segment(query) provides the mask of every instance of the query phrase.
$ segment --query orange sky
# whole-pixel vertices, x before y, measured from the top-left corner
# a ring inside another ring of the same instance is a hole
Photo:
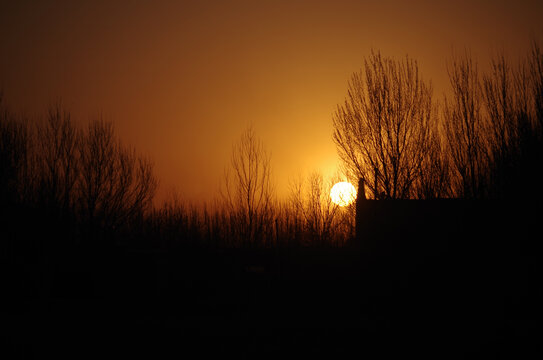
[[[469,47],[482,64],[492,52],[502,49],[513,55],[525,50],[531,36],[540,37],[543,32],[543,5],[542,1],[334,1],[116,1],[20,1],[0,3],[0,86],[11,109],[31,115],[44,114],[48,104],[60,100],[80,123],[101,115],[114,122],[121,139],[152,158],[161,183],[160,196],[175,188],[184,198],[193,201],[214,199],[234,143],[251,122],[272,155],[272,165],[279,195],[286,195],[289,178],[316,170],[328,175],[335,171],[339,164],[332,138],[331,117],[336,105],[344,99],[350,75],[361,68],[363,59],[372,48],[397,58],[407,54],[418,60],[423,77],[432,80],[438,99],[447,89],[446,62],[452,50]]]

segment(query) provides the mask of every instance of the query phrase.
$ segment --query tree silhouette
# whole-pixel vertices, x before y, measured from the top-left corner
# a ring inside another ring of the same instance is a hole
[[[242,135],[239,141],[233,146],[230,166],[225,173],[224,189],[222,191],[222,195],[232,219],[234,231],[242,242],[253,244],[262,237],[266,228],[272,223],[272,210],[274,191],[271,180],[270,156],[265,149],[261,141],[256,136],[252,125]]]
[[[151,162],[145,158],[137,156],[133,149],[125,147],[115,138],[113,124],[98,120],[90,123],[80,142],[81,180],[79,186],[79,193],[80,215],[92,232],[97,228],[112,230],[141,215],[150,205],[157,186],[157,181],[153,173]]]
[[[433,164],[424,160],[429,151],[435,151],[439,149],[430,141],[432,128],[431,123],[435,118],[431,87],[423,81],[419,74],[417,63],[407,57],[402,61],[382,57],[380,53],[373,52],[364,62],[364,70],[354,74],[349,83],[348,95],[343,105],[339,105],[333,117],[334,134],[333,139],[337,147],[339,155],[351,179],[363,178],[376,199],[382,196],[389,198],[409,198],[415,195],[414,183],[426,174],[421,167]],[[436,161],[440,158],[434,157]]]
[[[71,119],[70,113],[62,109],[60,103],[49,109],[46,122],[37,126],[35,161],[35,171],[37,175],[39,202],[44,204],[51,211],[55,211],[59,217],[74,213],[74,206],[76,186],[80,176],[78,147],[80,140],[80,134],[75,127]]]
[[[445,150],[443,138],[439,130],[438,124],[432,124],[432,129],[429,133],[424,146],[425,150],[421,159],[421,164],[418,168],[418,173],[415,181],[413,185],[414,189],[414,197],[420,199],[432,199],[448,197],[452,195],[450,176],[450,162]]]
[[[485,128],[483,110],[483,96],[477,64],[472,59],[470,55],[467,53],[460,57],[455,56],[448,69],[450,82],[452,89],[452,98],[445,98],[444,111],[445,128],[449,154],[453,169],[457,175],[453,177],[456,183],[453,183],[454,191],[458,196],[465,198],[480,198],[485,196],[485,181],[484,176],[488,163],[488,144],[485,140]]]
[[[539,164],[543,160],[541,147],[542,137],[542,124],[537,115],[542,102],[543,57],[537,43],[533,42],[531,52],[528,56],[528,61],[521,61],[517,68],[513,68],[503,54],[493,60],[491,73],[484,78],[485,102],[489,116],[490,127],[492,131],[486,132],[490,138],[491,163],[489,169],[489,192],[491,197],[504,198],[537,197],[541,195],[539,171],[534,170],[534,164]]]
[[[534,100],[536,125],[540,131],[543,129],[543,54],[539,42],[533,40],[532,43],[531,52],[529,56],[529,67],[531,94]]]
[[[540,178],[535,165],[542,161],[541,141],[543,141],[540,117],[543,86],[543,58],[538,45],[534,42],[527,61],[523,58],[515,69],[503,53],[493,57],[489,72],[479,74],[476,62],[467,51],[462,57],[454,56],[449,69],[449,76],[452,89],[452,97],[446,98],[443,114],[447,153],[451,167],[452,194],[456,197],[465,198],[514,198],[531,197],[541,193],[538,179]]]
[[[24,198],[28,187],[27,179],[29,164],[29,142],[30,132],[26,123],[17,120],[14,115],[4,106],[2,93],[0,91],[0,204],[5,205],[19,203],[26,200]]]
[[[333,183],[331,182],[325,183],[322,174],[314,172],[309,175],[306,181],[301,180],[291,183],[290,206],[294,209],[294,213],[300,218],[304,228],[303,230],[308,234],[312,243],[321,245],[332,239],[334,233],[339,233],[340,211],[339,206],[333,203],[330,197],[330,190]]]

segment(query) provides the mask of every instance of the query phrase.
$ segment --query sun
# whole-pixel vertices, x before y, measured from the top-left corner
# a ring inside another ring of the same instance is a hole
[[[350,204],[356,200],[356,195],[357,193],[355,187],[351,183],[347,182],[337,182],[332,188],[330,192],[330,196],[333,203],[337,204],[339,206],[346,206]]]

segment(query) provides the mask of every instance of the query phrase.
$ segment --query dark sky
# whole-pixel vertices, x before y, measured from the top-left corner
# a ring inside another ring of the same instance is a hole
[[[424,78],[432,80],[435,96],[441,98],[448,86],[446,62],[454,49],[470,48],[483,68],[492,53],[502,50],[514,57],[526,50],[531,37],[541,38],[543,31],[543,1],[463,1],[316,1],[87,1],[18,1],[1,1],[0,10],[0,86],[11,109],[33,116],[43,115],[50,104],[60,100],[81,124],[100,116],[113,121],[122,140],[153,158],[161,184],[160,197],[175,188],[186,198],[193,201],[215,197],[224,169],[228,164],[232,144],[251,122],[271,153],[273,170],[279,195],[286,195],[288,179],[316,170],[329,177],[337,170],[339,163],[331,136],[331,119],[336,105],[344,99],[350,75],[359,69],[372,48],[394,57],[410,56],[417,59]]]

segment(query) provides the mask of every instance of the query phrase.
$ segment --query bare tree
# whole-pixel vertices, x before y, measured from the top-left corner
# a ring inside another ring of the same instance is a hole
[[[257,240],[261,240],[266,228],[272,221],[272,208],[274,196],[274,191],[271,181],[271,175],[270,156],[265,149],[261,141],[256,136],[252,125],[242,135],[240,140],[233,146],[230,166],[225,173],[225,180],[222,195],[234,224],[234,230],[243,242],[254,244]]]
[[[513,68],[502,53],[492,60],[490,72],[483,76],[483,91],[488,121],[484,134],[489,152],[488,177],[488,197],[499,198],[532,197],[540,191],[538,171],[534,171],[534,164],[540,163],[542,159],[541,144],[541,122],[539,118],[543,87],[543,56],[539,50],[538,44],[534,42],[527,61],[520,61],[518,68]]]
[[[149,160],[143,157],[138,157],[133,149],[124,147],[115,137],[112,123],[101,121],[95,121],[90,123],[80,142],[81,180],[79,187],[79,202],[83,218],[92,228],[96,227],[110,229],[114,229],[142,214],[149,208],[157,186],[157,181],[153,173],[152,164]]]
[[[413,184],[421,174],[420,169],[427,149],[426,142],[430,135],[430,122],[434,120],[431,86],[427,85],[420,76],[417,63],[407,57],[402,61],[382,57],[380,53],[373,53],[364,63],[364,71],[353,74],[349,84],[348,94],[344,104],[338,106],[333,118],[334,133],[333,138],[348,175],[354,181],[363,178],[373,194],[374,198],[384,197],[391,198],[407,198],[415,196]]]
[[[491,73],[483,75],[483,95],[489,119],[486,136],[492,139],[489,145],[493,153],[503,155],[508,150],[515,135],[516,126],[514,113],[516,106],[514,92],[514,75],[503,53],[492,60],[491,65]]]
[[[539,43],[535,40],[533,40],[529,57],[529,68],[531,79],[532,96],[534,100],[536,123],[537,128],[539,132],[543,132],[543,52]]]
[[[429,133],[424,145],[423,155],[418,170],[418,174],[414,183],[414,197],[421,199],[433,199],[449,197],[452,195],[450,176],[450,164],[444,148],[444,142],[437,124],[433,124],[432,129]]]
[[[39,175],[37,194],[40,202],[44,202],[50,209],[55,208],[62,217],[73,211],[74,193],[79,174],[79,161],[77,149],[80,135],[74,126],[69,112],[62,110],[61,105],[57,104],[50,108],[45,123],[39,124],[37,128],[36,171]]]
[[[28,175],[30,144],[30,133],[27,124],[17,120],[13,114],[4,106],[1,91],[0,93],[0,203],[4,204],[23,201],[22,197],[27,190],[28,185],[27,175]]]
[[[339,181],[339,177],[335,177],[325,180],[321,174],[317,172],[313,172],[305,179],[301,177],[291,182],[290,190],[289,203],[290,212],[298,225],[296,230],[306,238],[302,242],[307,245],[342,244],[354,233],[354,204],[342,207],[333,202],[330,193],[333,185]]]
[[[301,209],[306,229],[309,233],[312,241],[322,245],[326,240],[330,240],[333,227],[335,223],[336,217],[339,211],[339,206],[332,202],[330,196],[330,190],[331,186],[325,186],[323,178],[321,174],[315,172],[310,175],[304,188],[303,193],[299,198],[300,203],[296,204],[296,207]]]
[[[515,170],[517,160],[521,122],[528,118],[520,114],[527,114],[527,98],[521,99],[521,95],[526,86],[522,63],[517,73],[512,68],[502,52],[492,59],[489,73],[483,74],[483,92],[485,109],[489,119],[485,123],[484,135],[488,148],[488,174],[485,174],[487,179],[487,197],[503,197],[512,184],[507,184],[512,180],[511,175]]]
[[[534,111],[535,115],[535,119],[530,122],[530,129],[531,136],[526,136],[526,131],[524,131],[523,138],[530,138],[527,142],[528,146],[523,146],[522,151],[523,154],[530,154],[529,158],[525,160],[527,162],[526,169],[530,171],[525,175],[530,178],[530,184],[524,184],[526,189],[530,189],[531,196],[539,199],[543,198],[543,189],[541,186],[542,179],[538,164],[543,163],[543,69],[543,53],[540,42],[532,40],[532,50],[529,56],[529,66],[531,77],[531,90]],[[526,125],[523,129],[529,128]]]
[[[463,57],[455,56],[448,69],[450,82],[452,89],[452,98],[445,98],[444,118],[448,152],[451,160],[453,175],[453,183],[455,195],[464,198],[481,198],[485,196],[486,188],[485,171],[488,165],[488,143],[484,135],[486,127],[483,111],[483,95],[477,65],[472,59],[470,54],[466,53]]]

